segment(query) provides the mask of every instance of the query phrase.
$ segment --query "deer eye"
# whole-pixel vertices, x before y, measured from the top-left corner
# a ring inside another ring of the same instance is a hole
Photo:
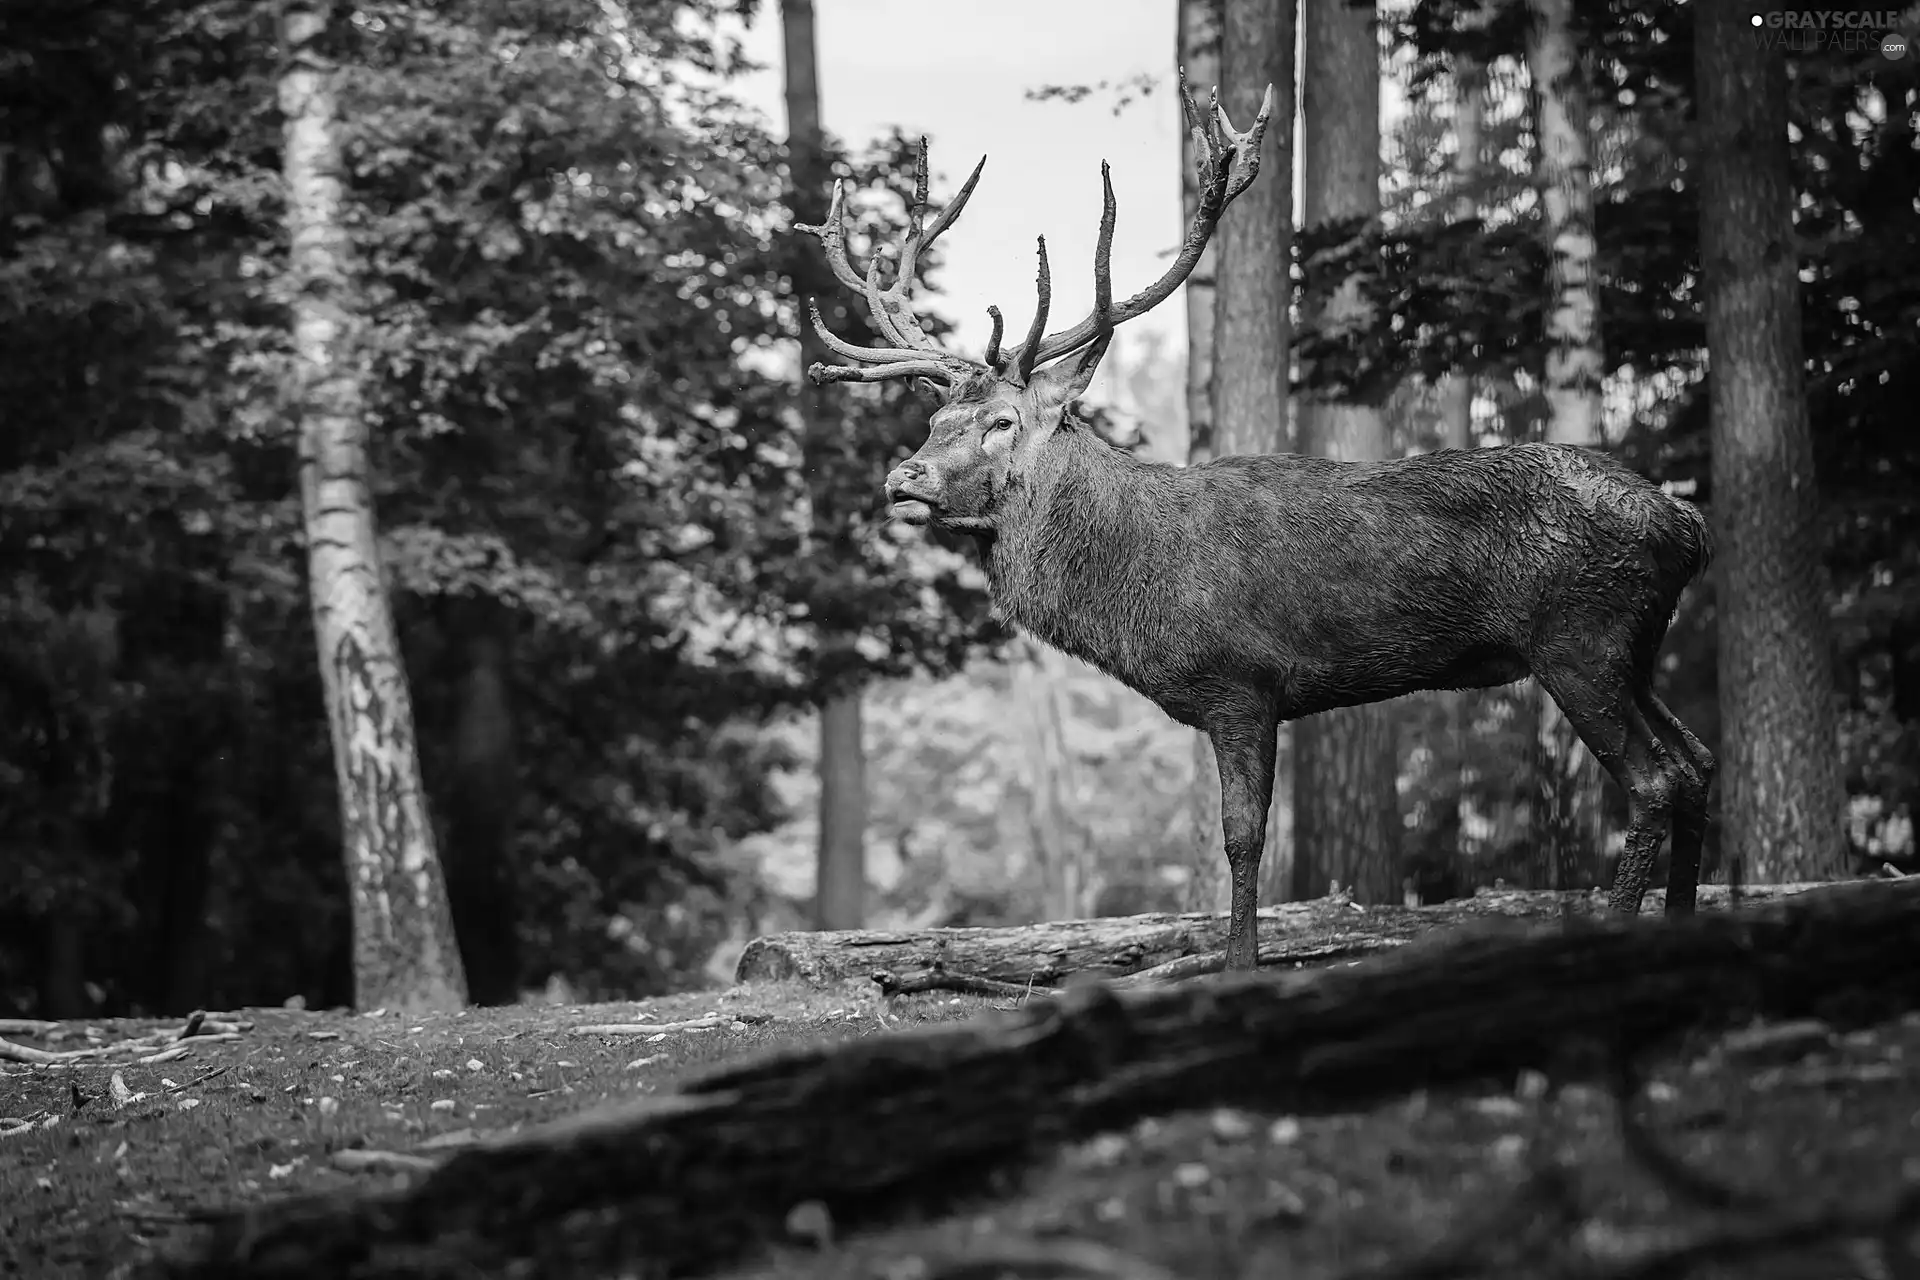
[[[993,420],[989,425],[988,431],[1010,430],[1018,424],[1012,416],[1002,415]]]

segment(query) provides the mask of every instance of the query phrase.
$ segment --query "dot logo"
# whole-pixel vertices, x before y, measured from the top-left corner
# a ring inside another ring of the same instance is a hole
[[[1890,32],[1884,38],[1881,45],[1881,51],[1884,57],[1891,61],[1896,61],[1906,56],[1910,49],[1910,38],[1901,32]]]

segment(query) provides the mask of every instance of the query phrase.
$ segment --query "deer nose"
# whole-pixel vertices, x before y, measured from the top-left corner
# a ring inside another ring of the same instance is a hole
[[[886,477],[885,486],[888,491],[896,489],[905,483],[923,478],[927,473],[927,467],[916,459],[910,458],[897,466]]]

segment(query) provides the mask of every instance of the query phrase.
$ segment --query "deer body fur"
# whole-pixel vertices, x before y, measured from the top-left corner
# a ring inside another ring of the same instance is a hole
[[[982,557],[996,601],[1014,623],[1138,690],[1183,724],[1210,731],[1224,709],[1254,697],[1271,706],[1276,722],[1428,689],[1489,687],[1565,666],[1650,670],[1682,590],[1709,562],[1709,536],[1699,513],[1603,455],[1570,446],[1520,445],[1358,464],[1288,454],[1225,458],[1189,469],[1140,461],[1073,423],[1062,428],[998,506],[997,533],[982,537]]]

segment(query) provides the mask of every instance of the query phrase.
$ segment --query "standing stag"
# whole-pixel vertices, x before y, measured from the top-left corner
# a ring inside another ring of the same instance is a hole
[[[986,160],[939,216],[926,224],[927,162],[923,139],[909,230],[886,288],[877,257],[863,278],[847,257],[841,184],[818,236],[838,281],[863,298],[888,346],[864,349],[835,338],[811,311],[824,342],[853,365],[810,367],[815,383],[923,378],[941,400],[925,444],[885,478],[891,514],[904,522],[964,532],[976,540],[995,601],[1012,622],[1152,698],[1171,718],[1208,734],[1219,760],[1225,849],[1233,881],[1227,968],[1255,967],[1257,882],[1281,721],[1424,690],[1491,687],[1533,675],[1629,798],[1630,829],[1610,894],[1613,909],[1637,913],[1668,821],[1673,825],[1667,913],[1693,911],[1714,758],[1652,691],[1656,658],[1682,591],[1710,562],[1710,535],[1701,514],[1607,457],[1577,447],[1525,444],[1355,464],[1299,455],[1227,456],[1190,469],[1144,462],[1106,443],[1072,413],[1118,326],[1168,298],[1193,269],[1225,207],[1256,178],[1273,91],[1247,132],[1237,133],[1216,100],[1203,124],[1181,80],[1187,120],[1199,144],[1202,194],[1180,254],[1159,281],[1115,307],[1109,272],[1116,207],[1106,163],[1092,315],[1069,329],[1047,335],[1050,281],[1044,237],[1039,240],[1038,310],[1022,343],[1006,351],[997,307],[984,363],[945,351],[918,325],[909,296],[919,255],[960,215]]]

